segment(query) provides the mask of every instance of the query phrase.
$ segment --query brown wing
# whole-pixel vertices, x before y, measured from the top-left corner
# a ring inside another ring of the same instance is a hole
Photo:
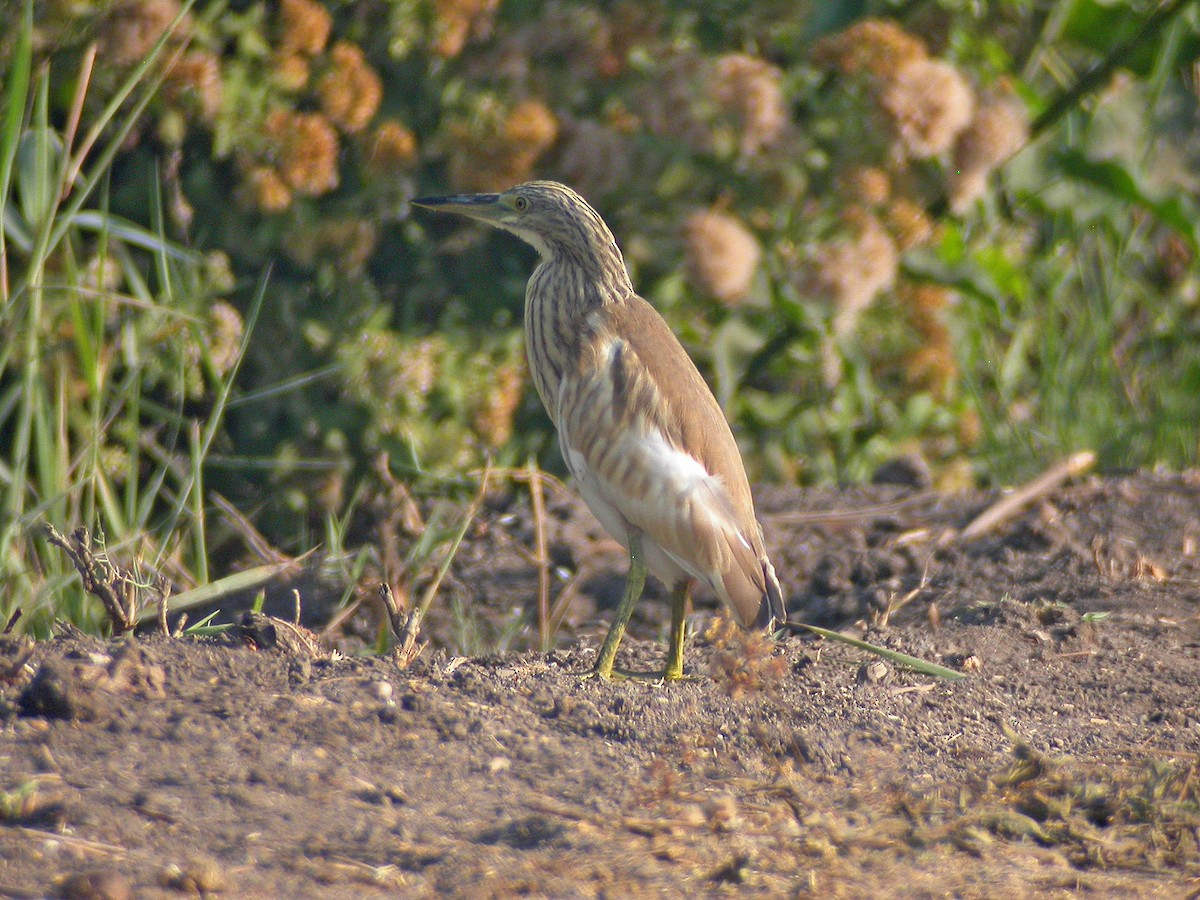
[[[644,299],[634,295],[621,304],[606,304],[598,313],[610,332],[623,340],[635,358],[621,360],[629,384],[644,377],[658,398],[651,411],[658,429],[675,448],[695,458],[709,474],[717,476],[725,489],[725,501],[737,535],[709,535],[710,539],[724,542],[714,555],[732,562],[720,575],[729,601],[745,625],[769,626],[771,619],[785,619],[781,591],[763,547],[761,532],[754,513],[752,496],[739,450],[723,412],[702,376],[665,321]]]

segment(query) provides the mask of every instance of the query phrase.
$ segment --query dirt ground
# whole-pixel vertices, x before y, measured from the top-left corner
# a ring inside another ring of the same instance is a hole
[[[758,495],[767,540],[794,615],[958,670],[967,676],[954,682],[913,673],[845,644],[794,635],[770,642],[715,621],[711,600],[698,597],[684,683],[601,682],[585,678],[619,591],[625,562],[575,500],[552,495],[547,512],[553,594],[569,598],[557,649],[455,657],[446,647],[528,645],[528,612],[538,593],[533,530],[523,494],[488,502],[460,550],[425,625],[430,646],[405,670],[392,658],[329,652],[232,631],[220,638],[174,639],[152,634],[111,642],[68,634],[25,651],[11,636],[0,643],[0,897],[148,897],[196,894],[253,897],[785,895],[835,897],[1198,897],[1200,880],[1200,475],[1143,474],[1084,481],[1047,495],[990,533],[964,540],[961,529],[999,494],[936,495],[893,485],[835,492],[769,488]],[[666,614],[658,592],[641,606],[619,664],[645,670],[661,663]],[[828,509],[859,513],[813,519]]]

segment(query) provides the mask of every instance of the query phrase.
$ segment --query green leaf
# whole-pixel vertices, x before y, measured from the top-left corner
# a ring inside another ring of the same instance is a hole
[[[1150,195],[1138,182],[1134,175],[1125,165],[1113,160],[1093,160],[1080,150],[1070,149],[1054,154],[1053,161],[1067,176],[1095,187],[1115,198],[1141,206],[1153,215],[1163,224],[1175,230],[1188,241],[1194,251],[1200,250],[1196,234],[1195,211],[1189,210],[1179,196],[1158,199]]]

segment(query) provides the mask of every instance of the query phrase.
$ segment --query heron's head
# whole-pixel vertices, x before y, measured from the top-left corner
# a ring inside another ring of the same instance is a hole
[[[474,194],[419,198],[412,201],[414,205],[439,211],[454,212],[514,233],[536,249],[543,260],[572,262],[587,267],[596,264],[609,269],[614,259],[624,271],[623,261],[612,234],[599,215],[579,194],[562,184],[550,181],[531,181],[497,194]]]

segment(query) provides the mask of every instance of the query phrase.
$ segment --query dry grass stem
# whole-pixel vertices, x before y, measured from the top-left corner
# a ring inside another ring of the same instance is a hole
[[[1082,475],[1091,469],[1096,461],[1095,453],[1089,450],[1078,452],[999,500],[969,523],[958,535],[959,540],[968,541],[983,536],[1017,515],[1030,503],[1052,491],[1070,479]]]
[[[545,503],[542,483],[536,463],[531,459],[528,470],[528,479],[534,523],[535,541],[535,555],[538,579],[538,618],[539,644],[543,651],[548,651],[553,635],[550,618],[550,563],[547,545]]]
[[[264,563],[282,563],[292,559],[271,545],[270,543],[242,512],[220,493],[213,492],[208,496],[222,516],[225,523],[242,538],[246,544]]]
[[[406,612],[396,598],[390,586],[381,582],[379,589],[380,598],[388,617],[389,627],[395,641],[394,657],[399,668],[404,669],[411,665],[424,649],[428,642],[417,643],[423,614],[422,609],[418,608]]]
[[[63,138],[64,151],[69,153],[77,134],[98,49],[97,42],[92,42],[84,52],[77,81],[76,88]],[[84,161],[83,154],[76,156],[61,185],[60,202],[66,199]]]

